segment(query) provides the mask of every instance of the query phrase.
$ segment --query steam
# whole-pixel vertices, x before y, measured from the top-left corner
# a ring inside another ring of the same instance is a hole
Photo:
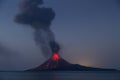
[[[41,7],[44,3],[43,4],[43,0],[22,0],[20,3],[19,7],[20,11],[20,13],[16,15],[15,20],[15,22],[22,24],[24,24],[31,25],[34,30],[35,30],[34,35],[34,39],[36,43],[42,50],[44,55],[47,57],[50,55],[52,54],[50,53],[57,52],[58,52],[60,48],[58,44],[55,40],[54,34],[53,33],[50,29],[50,26],[52,22],[55,17],[55,12],[51,9],[53,8],[49,8]]]

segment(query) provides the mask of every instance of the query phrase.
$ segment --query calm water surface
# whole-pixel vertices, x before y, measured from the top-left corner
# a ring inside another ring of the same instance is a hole
[[[120,80],[120,72],[0,72],[0,80]]]

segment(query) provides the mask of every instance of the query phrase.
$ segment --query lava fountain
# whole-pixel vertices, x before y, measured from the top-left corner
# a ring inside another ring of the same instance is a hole
[[[58,61],[60,59],[60,55],[57,53],[53,53],[52,58],[53,60]]]

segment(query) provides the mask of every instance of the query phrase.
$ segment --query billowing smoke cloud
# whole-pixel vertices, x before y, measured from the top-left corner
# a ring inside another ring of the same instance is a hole
[[[47,56],[51,54],[49,53],[58,52],[60,48],[58,44],[59,43],[56,43],[53,32],[50,29],[51,22],[52,22],[55,17],[55,12],[51,9],[53,8],[47,8],[40,6],[43,5],[43,0],[22,0],[19,6],[20,12],[17,16],[16,14],[15,22],[22,24],[24,24],[31,25],[34,29],[35,30],[34,37],[36,38],[34,38],[36,42],[37,46],[38,44],[40,48],[41,47],[42,50],[45,56]]]
[[[43,8],[37,7],[43,4],[43,1],[41,0],[24,0],[20,3],[20,7],[19,5],[21,12],[21,13],[16,16],[16,22],[23,24],[28,24],[33,25],[34,28],[41,28],[44,26],[36,26],[37,23],[38,25],[38,23],[46,25],[46,26],[43,27],[48,27],[53,19],[54,19],[55,15],[54,11],[50,8],[46,8],[42,7]]]

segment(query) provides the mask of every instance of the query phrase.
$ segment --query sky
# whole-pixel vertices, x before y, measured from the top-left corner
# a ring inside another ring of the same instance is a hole
[[[51,28],[55,35],[56,39],[59,43],[61,47],[60,55],[66,60],[70,62],[75,64],[79,64],[87,66],[97,67],[104,68],[111,68],[120,69],[120,35],[120,3],[116,0],[44,0],[44,6],[53,8],[53,9],[56,13],[56,17],[52,23]],[[32,68],[37,66],[43,63],[46,59],[42,54],[41,50],[39,48],[35,43],[33,37],[34,30],[28,25],[24,25],[15,23],[14,20],[15,15],[19,12],[18,5],[18,4],[20,0],[0,0],[0,70],[24,70]]]

